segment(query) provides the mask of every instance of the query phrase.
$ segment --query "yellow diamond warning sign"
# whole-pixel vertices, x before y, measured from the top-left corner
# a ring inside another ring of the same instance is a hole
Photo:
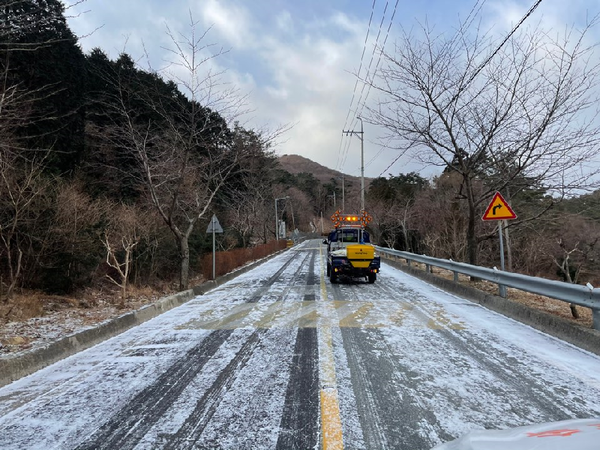
[[[486,221],[491,220],[500,220],[515,219],[517,216],[499,192],[496,192],[484,215],[483,214],[482,220]]]

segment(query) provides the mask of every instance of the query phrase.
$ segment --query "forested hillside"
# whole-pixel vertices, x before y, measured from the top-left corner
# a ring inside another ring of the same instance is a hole
[[[320,214],[319,205],[328,200],[325,189],[303,174],[291,175],[280,167],[272,148],[272,137],[238,125],[235,108],[239,98],[233,93],[211,98],[212,87],[200,65],[191,66],[179,84],[154,71],[140,68],[127,53],[111,61],[99,47],[84,55],[73,33],[68,29],[61,1],[11,1],[0,9],[0,69],[3,81],[0,94],[0,297],[5,301],[23,288],[64,295],[109,279],[124,290],[128,284],[145,285],[178,279],[180,288],[187,288],[190,277],[200,272],[201,257],[212,248],[205,227],[215,213],[226,231],[218,240],[219,250],[257,245],[275,239],[274,198],[289,196],[292,201],[280,201],[279,218],[300,229],[310,229],[310,222]],[[175,54],[183,65],[189,55],[183,52]],[[189,41],[192,55],[202,43]]]

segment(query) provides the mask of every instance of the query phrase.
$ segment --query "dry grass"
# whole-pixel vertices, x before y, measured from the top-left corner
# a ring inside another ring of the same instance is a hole
[[[249,262],[263,258],[279,250],[286,248],[286,240],[279,240],[249,248],[243,248],[222,252],[216,252],[215,257],[215,268],[216,276],[220,276],[233,271],[235,269]],[[205,279],[212,279],[212,253],[204,256],[201,263],[201,271]]]
[[[84,291],[75,296],[62,296],[50,295],[38,292],[23,292],[15,295],[7,302],[0,304],[0,354],[8,354],[28,350],[32,348],[42,346],[83,329],[91,327],[156,301],[175,290],[167,291],[163,288],[133,287],[129,289],[127,298],[122,300],[119,289],[111,285]]]

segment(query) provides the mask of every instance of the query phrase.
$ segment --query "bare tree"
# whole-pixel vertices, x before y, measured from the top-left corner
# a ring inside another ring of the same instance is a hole
[[[548,243],[545,248],[545,252],[566,282],[575,284],[579,282],[581,274],[585,267],[593,267],[598,259],[598,242],[600,238],[600,229],[596,223],[577,215],[562,215],[557,218],[557,223],[550,232],[552,236],[547,236]],[[569,304],[573,318],[579,317],[575,304]]]
[[[399,150],[428,164],[440,166],[459,175],[461,182],[457,193],[468,205],[467,240],[469,263],[477,264],[479,215],[493,192],[511,186],[512,195],[531,185],[540,186],[555,193],[561,194],[588,187],[597,168],[582,174],[581,167],[592,161],[598,152],[600,140],[600,128],[598,124],[598,62],[593,57],[594,48],[586,43],[588,31],[598,20],[594,20],[582,31],[567,30],[562,37],[553,38],[539,27],[512,37],[505,46],[499,47],[490,36],[472,28],[469,24],[460,26],[453,36],[438,34],[427,23],[417,32],[404,32],[393,53],[384,54],[385,66],[372,84],[383,96],[377,107],[370,110],[370,121],[386,128]],[[497,176],[506,165],[512,169]],[[516,181],[528,180],[525,185]]]
[[[125,205],[121,205],[114,209],[111,217],[110,224],[105,231],[102,241],[106,251],[106,262],[108,266],[115,270],[118,275],[118,279],[109,273],[105,276],[121,289],[121,300],[123,303],[126,297],[130,274],[132,270],[134,261],[134,250],[141,240],[144,234],[147,234],[147,228],[144,224],[144,214],[136,207]]]
[[[241,242],[242,247],[247,247],[252,243],[256,243],[259,232],[263,230],[261,226],[263,221],[266,200],[263,194],[260,190],[250,190],[238,196],[228,212],[228,223],[230,228],[236,232]]]
[[[224,190],[227,197],[226,203],[230,205],[227,212],[227,219],[228,227],[235,231],[238,239],[243,247],[256,244],[264,238],[264,225],[272,222],[272,210],[273,198],[270,191],[273,177],[273,171],[277,163],[276,158],[267,151],[273,139],[272,134],[266,135],[252,131],[245,130],[235,123],[233,133],[233,145],[237,147],[238,151],[247,155],[244,165],[237,173],[234,181]]]
[[[20,280],[23,270],[23,257],[26,250],[30,245],[31,236],[27,233],[37,221],[43,208],[38,208],[36,203],[49,192],[50,182],[43,176],[44,166],[44,159],[28,161],[19,159],[14,153],[4,151],[0,153],[0,242],[2,246],[0,250],[0,259],[5,261],[9,276],[7,288],[4,294],[5,299],[9,299]]]
[[[133,68],[114,74],[112,78],[114,97],[106,105],[114,108],[110,116],[111,126],[97,131],[103,139],[107,139],[117,148],[124,148],[133,155],[138,165],[135,176],[141,188],[177,241],[180,254],[180,289],[187,289],[189,281],[189,263],[190,257],[189,238],[198,222],[209,214],[214,200],[228,180],[241,169],[245,148],[232,144],[231,132],[225,119],[211,108],[219,108],[228,114],[236,114],[241,106],[240,100],[233,91],[219,89],[219,75],[205,69],[209,61],[221,53],[206,55],[211,46],[203,44],[205,34],[197,36],[197,22],[190,20],[191,37],[186,37],[167,32],[172,44],[171,53],[175,58],[170,66],[171,74],[186,95],[182,95],[175,83],[163,81],[159,74],[143,72]],[[136,76],[143,79],[131,81]]]

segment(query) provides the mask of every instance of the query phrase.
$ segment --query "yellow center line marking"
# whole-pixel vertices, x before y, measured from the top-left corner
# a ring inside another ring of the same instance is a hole
[[[321,414],[322,444],[323,450],[343,450],[343,438],[335,369],[335,362],[333,352],[333,340],[331,324],[331,318],[335,311],[334,307],[328,300],[327,292],[323,270],[321,270],[321,312],[318,329],[319,365],[319,372],[321,387],[320,395],[321,405]],[[320,246],[321,267],[323,267],[323,254]]]

